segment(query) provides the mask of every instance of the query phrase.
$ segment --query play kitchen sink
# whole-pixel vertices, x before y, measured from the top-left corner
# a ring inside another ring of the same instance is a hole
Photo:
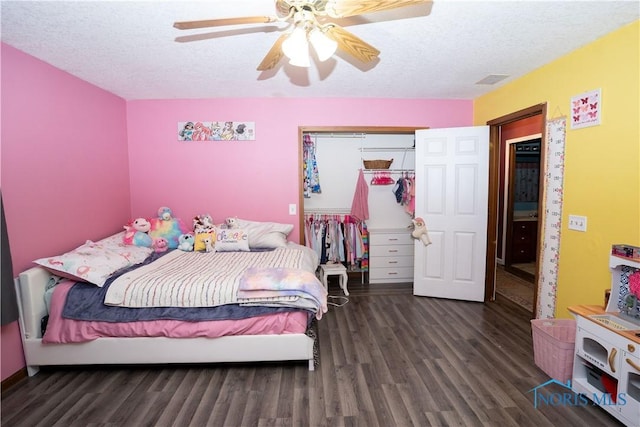
[[[615,315],[607,314],[600,315],[594,315],[588,316],[592,319],[606,326],[616,330],[640,330],[640,321],[628,321],[619,317]]]

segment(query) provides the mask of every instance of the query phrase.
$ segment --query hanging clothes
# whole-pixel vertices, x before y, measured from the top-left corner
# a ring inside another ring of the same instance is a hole
[[[351,270],[358,269],[362,271],[368,271],[368,248],[366,234],[366,224],[353,216],[327,215],[305,214],[305,245],[315,251],[321,264],[332,263],[343,263]]]
[[[351,215],[361,221],[368,220],[369,218],[368,197],[369,189],[362,169],[360,168],[353,200],[351,210]]]
[[[412,176],[407,178],[407,180],[405,183],[409,188],[404,192],[407,194],[405,206],[405,211],[413,218],[415,215],[415,178]]]
[[[406,174],[406,173],[396,181],[392,191],[395,197],[397,203],[404,207],[405,212],[413,218],[415,214],[415,177],[411,174]]]
[[[305,198],[310,198],[312,193],[321,193],[319,174],[316,157],[316,147],[309,134],[303,134],[303,192]]]

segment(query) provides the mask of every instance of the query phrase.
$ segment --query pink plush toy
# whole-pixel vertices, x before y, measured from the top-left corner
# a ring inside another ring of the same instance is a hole
[[[151,226],[150,222],[144,218],[140,217],[130,222],[124,226],[125,232],[123,239],[124,244],[129,245],[152,247],[153,240],[148,234],[150,230]]]
[[[156,253],[157,251],[158,253],[167,251],[169,247],[168,242],[168,240],[164,238],[155,238],[153,241],[153,247]]]

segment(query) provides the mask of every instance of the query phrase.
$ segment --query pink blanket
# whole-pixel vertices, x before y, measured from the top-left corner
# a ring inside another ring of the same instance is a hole
[[[92,322],[64,319],[61,315],[68,291],[73,286],[73,282],[67,281],[56,286],[51,302],[48,326],[42,341],[44,343],[74,343],[90,341],[102,337],[164,337],[179,338],[202,337],[214,338],[231,335],[259,335],[304,333],[307,328],[307,312],[299,311],[274,314],[239,320],[226,320],[195,322],[187,322],[171,320],[128,322],[124,323]]]

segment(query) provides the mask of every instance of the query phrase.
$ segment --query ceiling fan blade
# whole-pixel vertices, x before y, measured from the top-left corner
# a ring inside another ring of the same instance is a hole
[[[334,24],[328,24],[325,34],[329,37],[337,42],[339,48],[345,51],[363,62],[369,62],[377,58],[380,53],[380,51],[353,34]]]
[[[277,18],[268,16],[256,16],[252,17],[248,17],[228,18],[194,21],[175,22],[173,26],[178,29],[182,30],[222,26],[261,23],[272,23],[277,21]]]
[[[387,10],[402,7],[415,5],[423,3],[430,3],[432,0],[384,0],[372,1],[350,0],[328,0],[324,9],[326,14],[334,18],[340,18],[375,12]]]
[[[257,68],[258,71],[264,71],[272,69],[282,58],[284,54],[281,48],[282,44],[289,34],[285,33],[281,34],[264,58]]]

